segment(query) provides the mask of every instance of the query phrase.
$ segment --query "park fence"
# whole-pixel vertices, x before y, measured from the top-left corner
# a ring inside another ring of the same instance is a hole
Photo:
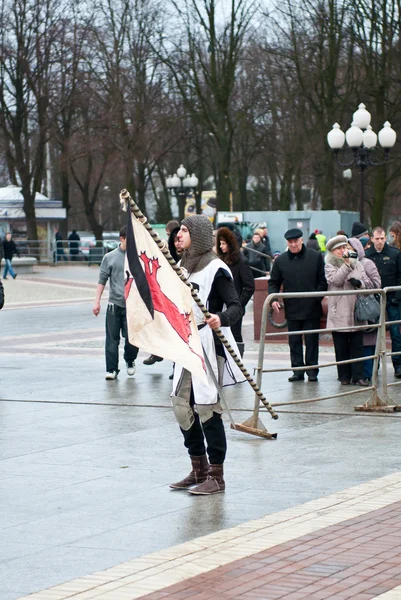
[[[401,290],[401,286],[378,289],[316,292],[298,293],[277,293],[268,295],[263,305],[262,314],[258,360],[256,371],[256,383],[261,389],[263,374],[291,371],[305,371],[330,367],[373,359],[373,365],[372,384],[368,387],[311,398],[295,400],[286,402],[271,402],[271,406],[275,408],[283,406],[308,404],[321,402],[328,399],[344,397],[360,393],[369,393],[370,397],[366,402],[354,407],[355,411],[378,412],[391,412],[400,411],[401,407],[393,401],[388,392],[390,388],[401,384],[401,380],[389,383],[387,379],[387,363],[390,357],[401,353],[388,351],[386,345],[388,326],[401,324],[401,319],[390,321],[386,321],[386,313],[387,293]],[[380,315],[378,323],[373,325],[369,324],[369,330],[377,330],[376,346],[374,354],[355,359],[327,362],[320,364],[302,367],[264,368],[264,362],[265,342],[270,338],[280,336],[303,335],[312,333],[327,334],[336,331],[347,331],[366,330],[367,325],[356,325],[352,328],[348,327],[333,329],[326,328],[322,329],[295,331],[276,331],[272,333],[266,333],[267,325],[271,303],[275,300],[281,301],[286,298],[306,298],[351,295],[371,295],[373,293],[380,301]],[[257,428],[260,423],[259,416],[259,401],[256,396],[253,414],[249,421],[253,427]],[[381,375],[379,381],[379,364],[381,364]]]
[[[83,262],[89,265],[95,264],[99,265],[104,255],[117,247],[120,241],[113,239],[109,240],[94,240],[89,242],[79,242],[78,247],[70,247],[68,241],[57,241],[59,242],[44,240],[16,240],[17,249],[21,257],[28,257],[35,258],[39,264],[51,264],[55,266]]]

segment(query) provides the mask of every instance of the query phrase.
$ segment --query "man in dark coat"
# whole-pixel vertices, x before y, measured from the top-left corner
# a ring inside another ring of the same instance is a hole
[[[374,262],[380,274],[383,288],[393,286],[401,286],[401,252],[396,248],[389,245],[386,241],[386,233],[381,226],[374,228],[371,239],[374,244],[365,251],[365,257]],[[400,310],[401,292],[388,292],[386,306],[388,321],[400,320]],[[401,352],[401,336],[399,323],[389,326],[392,345],[392,352]],[[396,378],[401,379],[401,355],[394,355],[392,359],[395,375]]]
[[[265,226],[260,227],[261,237],[262,244],[265,246],[265,251],[267,255],[272,256],[270,241],[269,239],[267,226],[263,225]]]
[[[56,262],[60,262],[62,260],[67,261],[67,258],[64,252],[63,243],[63,236],[58,227],[55,231],[56,253]]]
[[[258,278],[266,276],[270,269],[269,261],[266,255],[266,250],[261,240],[261,234],[255,231],[249,244],[244,248],[243,252],[247,259],[254,278]]]
[[[287,231],[285,237],[287,241],[288,251],[281,254],[274,262],[269,283],[269,294],[280,292],[281,286],[283,292],[302,292],[323,291],[327,290],[322,253],[312,249],[306,248],[303,242],[303,232],[299,229],[295,228]],[[322,298],[284,299],[284,306],[289,331],[314,330],[320,328],[321,304]],[[309,366],[318,364],[319,333],[304,335],[306,349],[304,361],[303,352],[302,334],[289,336],[289,342],[292,367],[298,367]],[[302,381],[304,377],[304,371],[295,371],[288,381]],[[309,381],[317,381],[318,369],[307,370]],[[279,312],[280,304],[277,300],[272,302],[273,311]]]
[[[71,261],[77,261],[78,259],[79,249],[80,237],[74,228],[68,237],[68,240],[69,250]]]

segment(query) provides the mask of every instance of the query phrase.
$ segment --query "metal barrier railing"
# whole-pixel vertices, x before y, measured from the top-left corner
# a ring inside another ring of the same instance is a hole
[[[273,261],[273,257],[268,254],[259,251],[249,247],[245,246],[242,250],[247,250],[245,251],[253,253],[259,255],[260,255],[268,259],[268,262]],[[248,263],[248,265],[251,269],[251,270],[255,272],[260,273],[264,276],[266,275],[266,271],[264,271],[260,269],[255,267]],[[246,256],[245,252],[243,252],[245,256]]]
[[[119,239],[113,239],[94,240],[86,241],[80,241],[78,247],[70,247],[68,241],[57,241],[57,247],[55,241],[52,245],[52,255],[54,264],[62,264],[66,262],[80,262],[85,261],[89,266],[95,264],[100,265],[104,255],[118,247],[119,243]]]
[[[371,398],[362,405],[355,407],[355,410],[390,412],[401,410],[401,406],[394,403],[388,394],[388,387],[400,385],[401,381],[388,384],[387,377],[387,357],[401,354],[401,352],[387,352],[386,345],[386,326],[396,324],[401,324],[401,320],[391,321],[386,321],[387,292],[401,291],[401,286],[379,289],[371,289],[317,292],[295,293],[279,293],[269,294],[263,303],[258,360],[256,371],[256,381],[259,388],[262,384],[262,374],[267,373],[291,371],[305,371],[364,361],[373,359],[372,385],[359,389],[317,397],[277,403],[272,403],[272,407],[318,402],[329,399],[343,397],[364,392],[371,392]],[[264,355],[266,339],[280,335],[290,336],[317,333],[322,334],[340,331],[349,331],[366,330],[366,325],[355,325],[351,327],[316,329],[293,331],[276,331],[272,333],[266,333],[269,308],[273,300],[281,300],[285,298],[305,298],[352,295],[372,295],[380,297],[380,313],[379,322],[373,325],[369,324],[369,329],[377,329],[377,335],[375,353],[368,356],[340,361],[334,361],[327,363],[302,367],[285,367],[264,369]],[[252,420],[255,427],[259,420],[259,402],[255,402]],[[379,387],[378,371],[380,362],[382,362],[382,375]]]
[[[19,240],[18,238],[14,240],[17,247],[17,251],[21,258],[28,257],[34,258],[39,262],[47,263],[51,262],[49,256],[49,250],[50,246],[46,240]]]
[[[387,352],[386,343],[386,329],[388,326],[401,324],[401,319],[390,321],[385,321],[385,315],[386,309],[384,306],[384,322],[382,326],[380,334],[381,346],[380,356],[383,362],[381,399],[387,403],[393,402],[392,398],[388,394],[388,388],[396,386],[401,384],[401,381],[389,383],[387,381],[387,357],[393,357],[391,356],[401,355],[401,352]],[[387,298],[387,293],[392,292],[401,291],[401,286],[389,286],[383,289]],[[380,317],[382,319],[382,313]]]
[[[94,240],[89,242],[83,240],[78,242],[78,246],[71,246],[71,242],[67,240],[58,241],[52,240],[20,240],[15,238],[18,254],[22,257],[31,257],[36,259],[38,263],[58,265],[77,262],[85,262],[90,265],[93,264],[99,264],[106,253],[116,248],[119,244],[119,240],[115,239]]]

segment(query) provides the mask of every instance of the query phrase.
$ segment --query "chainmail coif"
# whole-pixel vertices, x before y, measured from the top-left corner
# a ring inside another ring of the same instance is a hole
[[[212,250],[214,242],[213,237],[213,227],[211,221],[204,215],[194,215],[184,219],[181,224],[187,227],[191,238],[191,246],[183,252],[181,260],[181,266],[187,269],[189,274],[201,271],[204,268],[213,260],[217,258],[216,254]]]

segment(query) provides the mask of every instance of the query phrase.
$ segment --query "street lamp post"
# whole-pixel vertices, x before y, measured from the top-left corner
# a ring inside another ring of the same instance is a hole
[[[179,214],[180,219],[184,218],[185,201],[192,191],[194,192],[199,182],[198,178],[193,174],[191,175],[187,174],[185,167],[181,164],[176,173],[172,176],[170,175],[166,180],[166,185],[169,190],[173,190],[178,200]]]
[[[396,139],[396,134],[388,121],[384,123],[383,127],[377,136],[370,125],[371,115],[366,109],[365,105],[361,103],[356,111],[353,115],[353,120],[350,128],[344,133],[341,129],[339,124],[335,123],[332,129],[327,135],[327,141],[338,163],[345,168],[355,164],[359,169],[360,177],[360,202],[359,206],[360,220],[364,224],[364,202],[365,198],[364,173],[368,166],[379,166],[388,160],[390,150],[394,146]],[[340,151],[345,157],[343,161],[339,158]],[[381,148],[378,147],[377,142],[378,140]],[[343,147],[346,141],[347,146]]]

